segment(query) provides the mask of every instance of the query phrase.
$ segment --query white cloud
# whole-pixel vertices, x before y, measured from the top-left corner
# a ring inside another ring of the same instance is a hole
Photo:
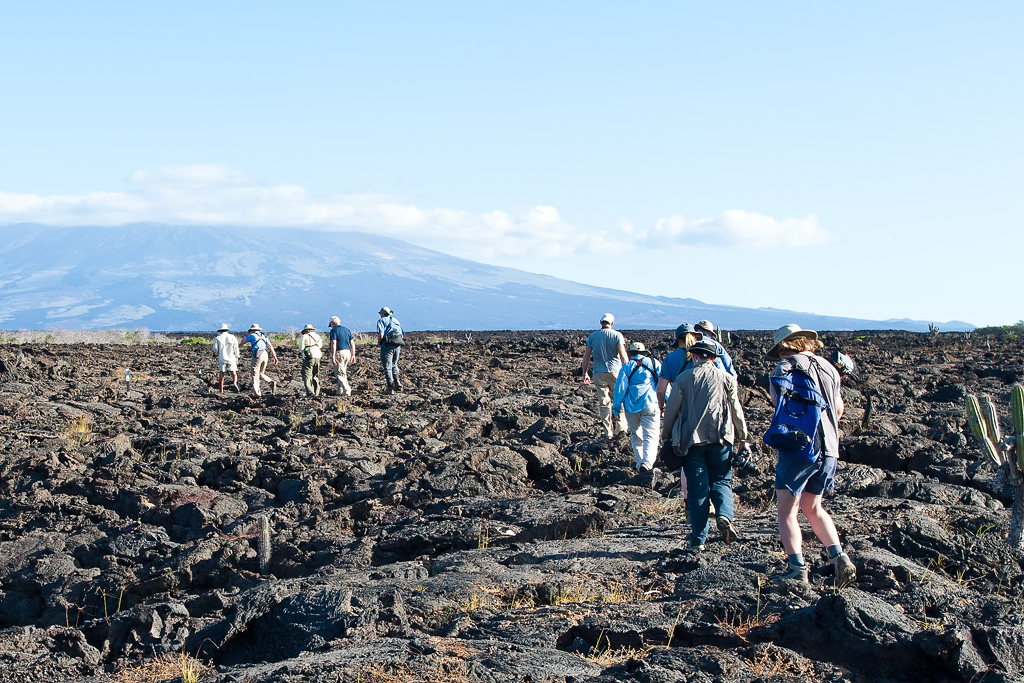
[[[297,185],[263,186],[238,170],[215,164],[165,167],[156,171],[141,170],[131,175],[129,191],[46,196],[0,192],[0,223],[25,221],[64,225],[113,225],[144,221],[178,224],[217,224],[338,228],[363,230],[395,237],[476,260],[530,257],[553,259],[588,253],[619,253],[639,248],[663,248],[667,245],[688,246],[743,246],[747,247],[808,246],[835,241],[818,223],[816,217],[779,219],[740,210],[725,211],[719,217],[688,220],[678,215],[660,219],[648,230],[626,219],[606,230],[590,230],[565,221],[555,206],[535,206],[516,216],[500,210],[479,214],[448,208],[423,208],[378,193],[314,195]]]
[[[819,225],[816,217],[778,219],[760,214],[739,210],[727,210],[716,218],[688,220],[678,215],[658,220],[653,230],[640,234],[641,240],[650,245],[674,244],[692,246],[712,246],[764,248],[781,247],[806,247],[835,242],[836,238]]]

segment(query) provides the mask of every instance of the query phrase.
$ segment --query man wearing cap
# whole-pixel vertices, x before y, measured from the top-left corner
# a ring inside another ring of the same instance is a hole
[[[698,322],[694,327],[697,332],[700,333],[703,339],[708,339],[714,342],[718,349],[719,357],[715,364],[718,365],[735,377],[737,376],[731,357],[718,339],[716,334],[714,324],[710,321],[705,319]]]
[[[599,415],[607,437],[612,438],[618,433],[626,431],[626,422],[621,414],[613,421],[612,410],[612,398],[617,377],[621,367],[628,361],[625,348],[625,341],[621,334],[613,329],[614,317],[611,313],[605,313],[600,320],[600,329],[590,334],[587,339],[582,365],[584,385],[594,384],[598,399]],[[593,380],[589,372],[591,359],[593,359]]]
[[[666,406],[661,437],[663,441],[670,440],[677,454],[684,459],[684,470],[687,481],[687,505],[691,528],[689,547],[694,550],[702,550],[708,534],[709,504],[713,503],[716,511],[718,531],[727,544],[738,538],[733,522],[733,496],[731,486],[732,471],[731,458],[734,443],[737,451],[747,450],[749,437],[734,377],[714,364],[719,350],[710,340],[700,340],[686,349],[695,364],[681,373],[675,381]]]
[[[237,338],[229,332],[229,327],[226,323],[221,325],[213,344],[213,351],[218,357],[219,379],[219,388],[222,393],[224,389],[224,381],[226,373],[230,372],[232,376],[232,385],[237,393],[239,389],[237,382],[237,362],[239,354],[239,346]]]
[[[338,384],[339,395],[351,396],[351,389],[347,377],[347,365],[356,363],[356,352],[355,343],[351,332],[348,328],[341,325],[339,316],[333,316],[329,322],[331,363],[334,369],[334,376]]]
[[[319,378],[320,360],[322,356],[322,341],[320,337],[315,331],[315,327],[311,324],[306,324],[302,330],[297,343],[302,361],[301,370],[307,397],[318,397],[320,393],[320,383]]]
[[[278,365],[278,359],[271,341],[262,331],[258,324],[253,323],[249,329],[244,341],[250,345],[252,360],[253,382],[253,391],[256,396],[261,396],[261,390],[260,386],[261,380],[270,383],[272,393],[276,393],[276,381],[265,373],[268,363],[268,359],[272,359],[274,365]]]
[[[385,306],[380,309],[379,314],[380,318],[377,323],[378,344],[380,345],[380,358],[387,382],[387,386],[384,393],[402,392],[403,388],[400,379],[399,360],[401,348],[404,344],[404,334],[400,322],[395,318],[391,309]]]
[[[627,349],[632,358],[620,369],[614,390],[612,414],[616,420],[623,409],[631,438],[631,443],[635,459],[635,467],[638,472],[653,472],[658,451],[660,432],[660,410],[658,406],[656,392],[661,364],[651,357],[643,343],[633,341]]]
[[[816,436],[819,441],[815,448],[821,455],[812,463],[786,457],[781,451],[776,469],[777,520],[782,544],[788,556],[787,570],[776,578],[808,583],[808,568],[802,555],[802,536],[797,512],[803,512],[816,536],[826,548],[830,561],[835,570],[836,584],[843,587],[856,580],[856,568],[843,549],[833,520],[821,504],[824,492],[833,490],[839,452],[839,421],[844,411],[839,374],[829,362],[813,353],[824,346],[814,330],[805,330],[794,324],[788,324],[776,331],[768,357],[778,360],[772,379],[797,372],[810,376],[815,382],[826,403]],[[774,404],[779,401],[774,381],[771,381],[771,394]]]

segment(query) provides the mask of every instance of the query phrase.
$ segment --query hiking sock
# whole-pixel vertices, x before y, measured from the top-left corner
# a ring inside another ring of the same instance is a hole
[[[794,554],[788,555],[788,561],[789,565],[801,567],[805,565],[802,553],[796,553]]]
[[[842,554],[842,546],[839,544],[827,546],[827,550],[828,554],[830,560]]]

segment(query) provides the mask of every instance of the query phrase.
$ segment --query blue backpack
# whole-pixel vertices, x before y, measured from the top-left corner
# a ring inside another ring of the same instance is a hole
[[[778,451],[780,455],[795,460],[809,463],[814,462],[820,457],[822,445],[821,426],[822,415],[827,409],[827,404],[814,377],[794,366],[791,372],[771,378],[778,400],[771,425],[762,438],[764,443]]]

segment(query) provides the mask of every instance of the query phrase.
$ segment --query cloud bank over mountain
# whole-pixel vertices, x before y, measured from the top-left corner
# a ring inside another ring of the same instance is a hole
[[[836,240],[813,217],[780,219],[741,210],[728,210],[715,217],[691,219],[676,215],[659,219],[649,228],[636,228],[627,220],[608,230],[591,230],[565,221],[556,206],[538,205],[514,215],[501,209],[478,214],[454,208],[424,208],[397,197],[373,193],[316,195],[298,185],[265,186],[240,171],[216,163],[166,167],[156,171],[137,171],[130,177],[131,189],[121,192],[103,191],[69,195],[43,195],[0,192],[0,222],[35,222],[67,226],[112,225],[153,222],[190,225],[283,226],[357,229],[404,239],[466,257],[481,259],[530,255],[552,259],[575,254],[610,253],[667,246],[734,246],[758,248],[811,246]]]
[[[243,227],[140,224],[115,227],[56,227],[19,223],[3,228],[9,237],[0,250],[0,328],[17,329],[144,327],[164,331],[212,330],[223,321],[238,330],[255,321],[270,329],[297,328],[309,321],[321,328],[336,313],[354,330],[373,330],[378,308],[390,305],[410,330],[473,329],[587,329],[595,326],[603,311],[615,312],[620,329],[674,328],[681,322],[708,318],[728,329],[770,329],[791,321],[818,329],[927,329],[926,321],[875,321],[709,304],[692,298],[653,297],[622,290],[627,283],[610,274],[606,289],[546,276],[481,264],[385,237],[358,232]],[[970,329],[967,323],[942,323],[942,330]]]

